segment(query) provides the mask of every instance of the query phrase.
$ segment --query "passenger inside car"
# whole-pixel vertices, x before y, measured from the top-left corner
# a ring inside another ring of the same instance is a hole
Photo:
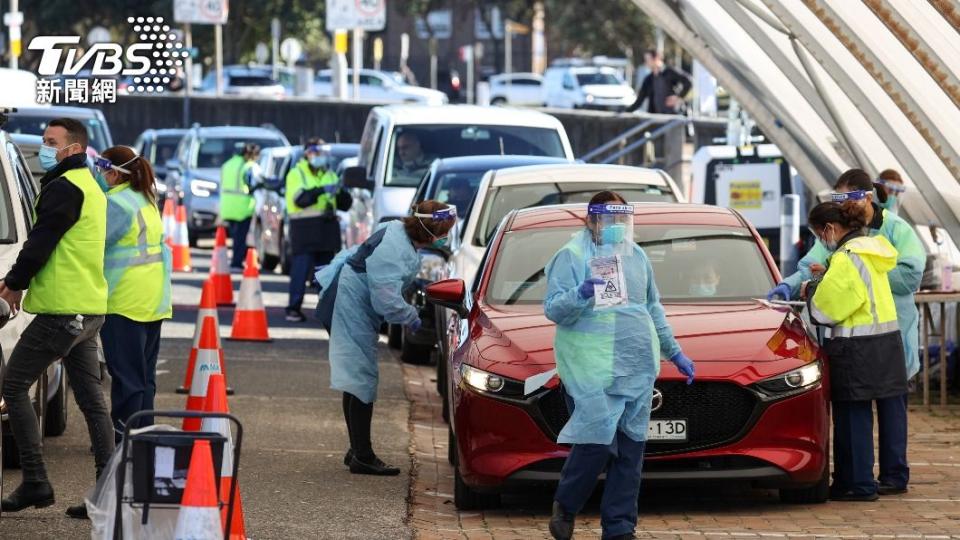
[[[702,262],[699,266],[693,269],[689,283],[689,292],[691,296],[709,297],[716,296],[720,278],[715,262],[711,260],[707,260]]]
[[[399,135],[396,144],[396,159],[394,162],[394,177],[416,183],[424,175],[435,157],[425,155],[419,138],[414,132],[405,132]]]

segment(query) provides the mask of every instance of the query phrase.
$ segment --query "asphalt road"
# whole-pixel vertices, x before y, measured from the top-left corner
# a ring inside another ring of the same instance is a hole
[[[400,363],[382,343],[380,395],[374,418],[374,445],[382,459],[404,468],[400,477],[382,478],[351,475],[341,462],[348,445],[339,393],[330,390],[326,333],[315,323],[293,324],[283,321],[287,282],[285,276],[271,275],[262,278],[272,343],[224,342],[229,385],[237,392],[228,398],[231,411],[243,421],[244,431],[239,478],[246,519],[246,531],[249,538],[398,539],[410,537],[406,519],[410,460],[409,405],[404,395]],[[66,507],[79,501],[95,479],[89,441],[82,417],[71,399],[67,432],[61,437],[46,439],[44,452],[58,502],[52,507],[4,515],[0,520],[0,538],[61,539],[90,537],[90,522],[69,519],[63,514]],[[186,397],[173,392],[183,381],[202,282],[206,275],[209,251],[194,250],[194,273],[174,275],[175,319],[164,324],[158,372],[157,408],[182,409]],[[5,493],[19,485],[19,470],[6,470],[2,481]],[[231,309],[220,309],[221,336],[230,335]],[[315,306],[317,296],[309,294],[304,306]]]

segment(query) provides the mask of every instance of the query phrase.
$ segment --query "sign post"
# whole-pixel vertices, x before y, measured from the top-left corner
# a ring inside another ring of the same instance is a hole
[[[342,30],[349,29],[353,31],[353,49],[352,60],[354,99],[359,99],[359,71],[362,67],[362,40],[364,31],[380,31],[384,29],[386,24],[386,0],[326,0],[326,30],[333,33]]]
[[[278,80],[279,70],[279,53],[281,29],[279,18],[273,18],[271,21],[271,34],[272,74],[273,80]]]
[[[11,69],[18,69],[18,58],[22,52],[21,33],[21,26],[24,20],[23,12],[18,11],[18,0],[10,0],[10,11],[4,15],[3,20],[4,24],[9,27],[10,57],[10,61],[9,65]]]
[[[174,21],[185,24],[185,44],[187,48],[192,50],[191,24],[214,24],[215,44],[216,94],[219,98],[222,94],[223,86],[222,73],[222,25],[226,23],[228,18],[228,0],[174,0]],[[188,57],[187,66],[188,79],[187,92],[190,92],[192,84],[192,58]]]

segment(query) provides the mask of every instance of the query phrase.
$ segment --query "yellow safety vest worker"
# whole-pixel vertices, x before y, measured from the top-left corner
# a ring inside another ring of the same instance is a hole
[[[171,258],[163,239],[163,225],[157,206],[149,201],[144,195],[135,191],[126,182],[113,187],[107,194],[108,204],[108,237],[104,265],[104,270],[108,285],[108,314],[120,315],[138,322],[152,322],[171,317]]]
[[[887,274],[896,265],[897,251],[887,239],[881,236],[870,237],[862,236],[845,242],[829,259],[828,269],[810,301],[811,317],[818,323],[833,327],[831,337],[849,337],[870,336],[899,331],[896,309]]]
[[[67,170],[62,176],[82,191],[83,199],[79,219],[62,237],[47,261],[38,273],[31,279],[23,306],[29,313],[65,315],[77,314],[92,315],[104,315],[107,309],[107,285],[104,275],[104,252],[106,229],[106,197],[87,167]],[[35,208],[43,195],[42,189],[35,202]]]
[[[245,180],[245,176],[248,170],[254,166],[253,161],[246,161],[243,156],[235,155],[222,165],[221,170],[220,201],[220,220],[235,221],[242,221],[251,217],[255,209],[255,201]]]
[[[312,206],[305,208],[297,206],[295,200],[301,191],[338,184],[339,179],[333,171],[327,170],[318,175],[312,172],[306,159],[301,159],[294,168],[289,171],[286,177],[285,188],[286,209],[289,217],[295,219],[314,217],[324,214],[329,209],[335,208],[335,195],[323,193]]]

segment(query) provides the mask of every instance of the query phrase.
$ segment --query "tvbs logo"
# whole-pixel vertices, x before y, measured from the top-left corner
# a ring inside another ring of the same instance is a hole
[[[31,40],[27,49],[43,51],[37,73],[46,76],[62,74],[68,76],[77,75],[85,68],[89,69],[91,76],[140,75],[147,73],[151,66],[150,52],[154,47],[149,44],[134,44],[124,49],[121,45],[114,43],[97,43],[90,46],[83,56],[77,59],[77,48],[62,49],[61,46],[77,46],[80,41],[80,36],[38,36]],[[130,67],[124,67],[125,60]]]

